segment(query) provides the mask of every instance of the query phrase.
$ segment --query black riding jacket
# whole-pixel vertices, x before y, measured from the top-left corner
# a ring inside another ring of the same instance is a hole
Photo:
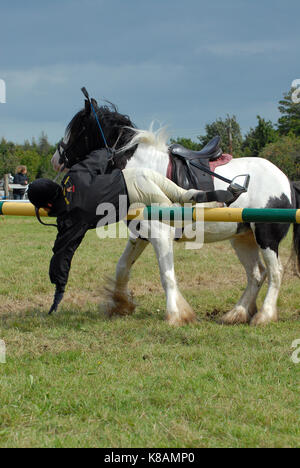
[[[54,254],[51,260],[49,273],[51,282],[56,285],[58,290],[63,291],[67,283],[72,260],[75,252],[81,243],[88,229],[94,229],[100,224],[102,226],[117,222],[126,217],[129,206],[126,184],[121,170],[112,168],[109,162],[109,153],[105,150],[97,150],[88,155],[85,160],[73,166],[64,178],[62,183],[65,207],[57,216],[58,234],[53,249]],[[104,207],[97,212],[98,205],[109,202],[115,208],[115,212],[107,212]],[[120,204],[120,195],[125,196]]]
[[[28,183],[28,178],[26,174],[18,173],[14,176],[13,183],[16,184],[22,185],[26,186]],[[13,190],[13,194],[17,194],[24,195],[25,191],[26,191],[25,188],[23,189],[15,189]]]

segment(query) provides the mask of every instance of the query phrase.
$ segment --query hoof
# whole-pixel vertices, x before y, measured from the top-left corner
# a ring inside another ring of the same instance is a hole
[[[197,322],[197,318],[195,312],[185,299],[182,296],[178,298],[176,303],[177,307],[177,311],[173,312],[167,312],[166,319],[169,324],[169,325],[176,326],[183,326],[189,324],[191,324]]]
[[[228,325],[245,324],[249,323],[251,318],[249,314],[246,310],[246,309],[240,306],[239,306],[227,313],[221,318],[220,323],[223,324]]]
[[[115,281],[111,281],[104,289],[104,303],[100,307],[108,317],[112,317],[114,315],[124,316],[131,315],[134,313],[136,306],[132,293],[128,293],[123,291],[118,291],[115,287]]]
[[[172,313],[168,313],[166,317],[166,319],[169,325],[174,326],[182,326],[190,324],[195,323],[197,322],[197,318],[195,314],[196,313],[185,315],[180,315]]]
[[[115,295],[111,301],[107,301],[103,304],[100,305],[100,310],[105,313],[106,316],[111,317],[115,315],[122,316],[126,316],[131,315],[134,313],[136,306],[131,296],[127,295]]]
[[[275,314],[270,315],[263,312],[259,312],[253,317],[250,323],[251,326],[263,326],[273,322],[277,322],[278,321],[278,317],[277,313]]]

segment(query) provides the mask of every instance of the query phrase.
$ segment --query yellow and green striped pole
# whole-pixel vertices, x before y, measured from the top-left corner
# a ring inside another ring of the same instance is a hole
[[[28,202],[19,202],[7,201],[3,200],[5,201],[0,201],[0,215],[21,216],[35,216],[35,206]],[[40,210],[40,216],[48,216],[48,214],[45,210],[41,209]]]
[[[300,223],[300,210],[294,209],[278,209],[226,208],[202,208],[198,206],[194,207],[147,207],[132,211],[129,210],[127,219],[147,219],[164,221],[168,220],[173,221],[177,220],[192,221],[221,222],[227,222],[248,223],[252,222],[261,223]]]
[[[164,207],[152,206],[129,210],[127,220],[153,220],[168,221],[172,222],[176,220],[189,221],[224,222],[248,223],[252,222],[259,223],[281,223],[300,224],[300,209],[279,209],[227,208],[202,208],[198,205],[194,207]],[[30,202],[14,202],[13,201],[0,201],[0,215],[29,216],[35,216],[35,208]],[[48,216],[48,212],[40,208],[40,216]]]

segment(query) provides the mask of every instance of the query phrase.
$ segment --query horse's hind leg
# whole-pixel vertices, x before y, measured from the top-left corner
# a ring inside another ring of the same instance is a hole
[[[289,230],[289,226],[282,224],[262,224],[255,226],[255,235],[267,268],[268,280],[268,289],[262,308],[251,320],[251,325],[264,325],[278,320],[277,304],[282,278],[283,270],[278,251],[280,242],[285,236]]]
[[[128,289],[128,285],[131,269],[133,265],[149,243],[148,241],[140,238],[133,238],[131,237],[128,242],[124,251],[117,264],[115,280],[111,280],[105,287],[106,297],[105,311],[109,316],[116,315],[129,315],[133,313],[136,307],[131,294]]]
[[[231,243],[239,259],[243,265],[246,271],[248,284],[242,296],[233,309],[222,317],[222,323],[229,324],[235,324],[248,323],[257,312],[256,301],[259,292],[266,277],[266,269],[261,261],[259,254],[259,250],[252,231],[233,239]]]

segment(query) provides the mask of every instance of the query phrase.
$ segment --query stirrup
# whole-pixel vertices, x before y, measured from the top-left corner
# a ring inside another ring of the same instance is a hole
[[[235,177],[234,178],[229,186],[227,190],[232,194],[232,200],[226,202],[227,206],[229,206],[238,199],[240,195],[247,192],[248,190],[249,185],[250,181],[250,175],[248,174],[243,174]],[[241,177],[245,177],[244,183],[241,185],[234,181]]]

